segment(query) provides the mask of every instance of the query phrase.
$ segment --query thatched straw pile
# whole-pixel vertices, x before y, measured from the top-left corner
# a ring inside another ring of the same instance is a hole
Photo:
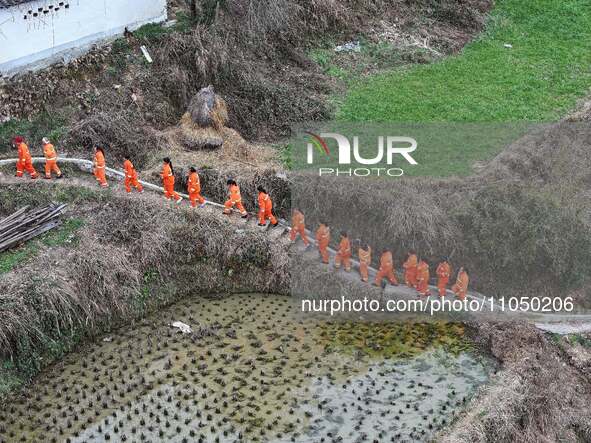
[[[225,126],[228,120],[228,111],[225,101],[218,95],[214,91],[213,86],[209,86],[201,89],[193,98],[189,104],[188,110],[193,122],[203,128],[207,128],[212,127],[219,131]]]
[[[195,123],[192,119],[191,114],[188,112],[182,116],[180,124],[180,140],[184,148],[192,151],[209,150],[214,150],[222,148],[224,141],[224,128],[217,129],[212,126],[202,127]]]
[[[183,116],[180,123],[183,145],[190,150],[208,150],[221,148],[224,142],[224,130],[228,120],[228,112],[225,100],[215,93],[212,85],[201,89],[193,98],[189,104],[187,112]]]

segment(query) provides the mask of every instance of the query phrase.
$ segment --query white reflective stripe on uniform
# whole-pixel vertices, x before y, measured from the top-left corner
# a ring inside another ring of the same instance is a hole
[[[47,161],[56,161],[57,159],[57,157],[53,157],[51,158],[47,158]]]

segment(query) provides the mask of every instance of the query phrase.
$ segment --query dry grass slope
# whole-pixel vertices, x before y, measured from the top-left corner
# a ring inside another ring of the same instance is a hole
[[[578,368],[559,347],[534,327],[513,323],[498,325],[483,324],[474,325],[474,333],[483,346],[502,363],[502,370],[491,380],[491,384],[468,406],[467,411],[439,440],[446,443],[475,442],[513,442],[532,443],[561,441],[586,442],[591,440],[591,412],[587,406],[591,398],[591,386],[587,373]],[[587,363],[591,358],[589,348],[583,351]]]
[[[26,357],[30,354],[42,355],[49,343],[82,332],[89,335],[127,320],[143,315],[147,309],[153,309],[183,297],[201,294],[246,292],[288,292],[289,276],[284,240],[271,244],[266,234],[256,231],[239,229],[218,212],[197,212],[186,209],[174,211],[159,202],[159,197],[132,200],[112,194],[107,202],[77,201],[76,215],[86,220],[78,246],[71,248],[60,247],[47,250],[16,271],[0,276],[0,356]],[[34,188],[26,185],[1,189],[3,193],[36,193]],[[56,186],[48,197],[58,198],[60,188]]]
[[[464,265],[470,267],[472,287],[489,295],[575,295],[578,306],[591,306],[591,297],[587,290],[591,275],[591,195],[589,191],[591,160],[588,148],[591,138],[588,124],[558,123],[518,140],[489,164],[482,172],[466,179],[411,178],[394,181],[304,176],[292,177],[294,205],[304,209],[309,226],[314,226],[323,218],[333,225],[334,242],[340,229],[344,229],[354,237],[366,241],[377,251],[384,247],[392,248],[398,266],[408,249],[415,249],[434,266],[442,255],[449,255],[456,266]]]

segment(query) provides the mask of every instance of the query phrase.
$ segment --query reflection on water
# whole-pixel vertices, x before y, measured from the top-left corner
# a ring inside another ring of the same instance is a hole
[[[461,326],[452,324],[418,324],[331,322],[295,315],[297,307],[283,296],[241,295],[218,300],[195,300],[178,304],[144,321],[140,325],[88,346],[42,374],[28,390],[8,405],[0,415],[0,441],[102,441],[133,441],[214,442],[255,441],[289,442],[424,441],[452,420],[475,389],[487,380],[490,363],[470,351]],[[193,334],[182,335],[168,325],[177,319],[192,326]]]

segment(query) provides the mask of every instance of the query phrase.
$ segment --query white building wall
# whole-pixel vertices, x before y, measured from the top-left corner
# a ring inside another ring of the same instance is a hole
[[[0,10],[0,73],[5,75],[15,73],[23,70],[43,67],[63,58],[69,59],[78,55],[86,50],[94,43],[123,33],[126,26],[130,31],[150,22],[161,22],[166,20],[167,0],[36,0],[16,6]]]

